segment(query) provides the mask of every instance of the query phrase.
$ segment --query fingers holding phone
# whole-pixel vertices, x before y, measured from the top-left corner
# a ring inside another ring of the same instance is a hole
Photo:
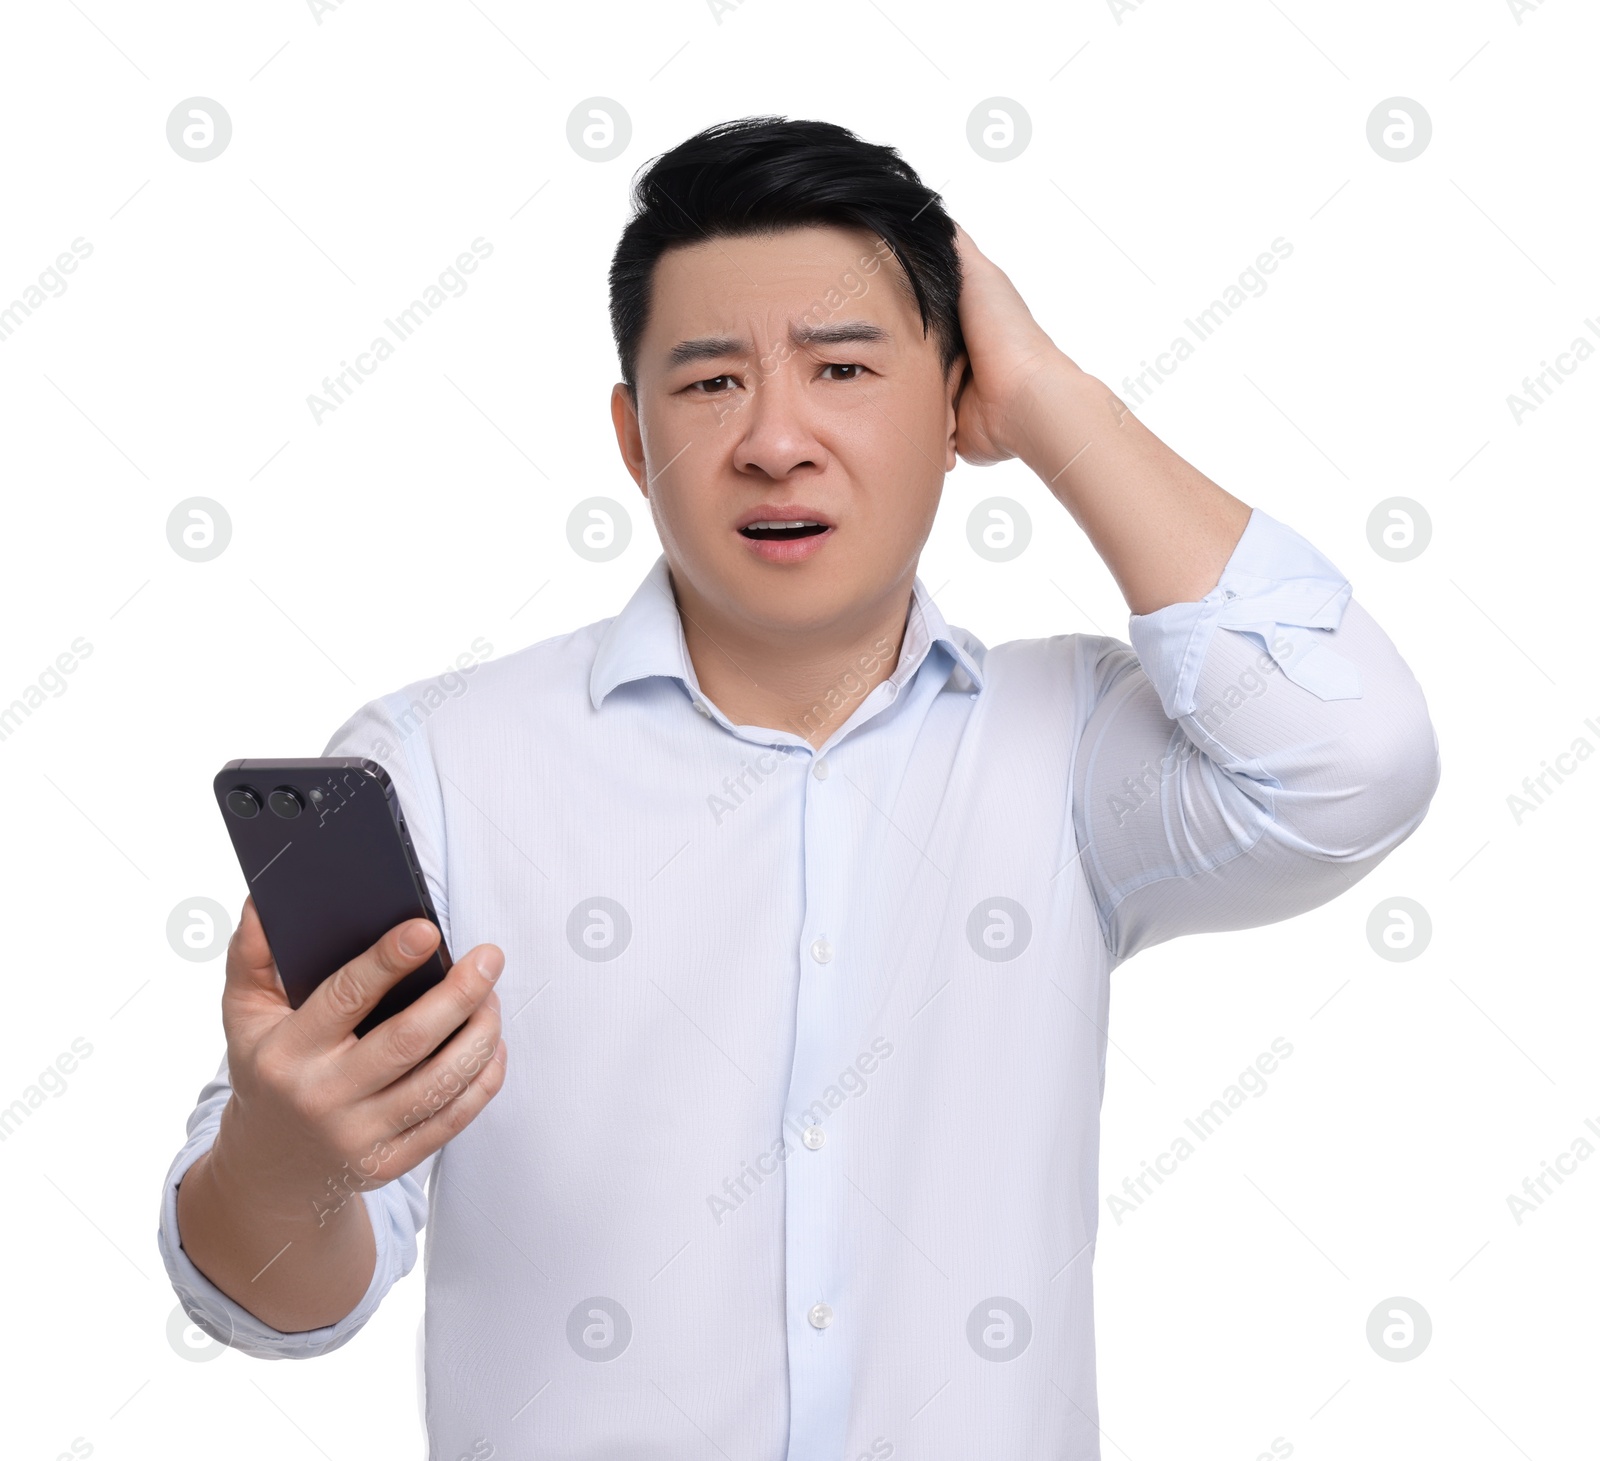
[[[440,941],[436,927],[421,919],[400,924],[317,986],[299,1009],[292,1009],[276,979],[270,948],[248,899],[229,952],[224,1017],[234,1093],[216,1141],[226,1172],[254,1198],[286,1216],[311,1212],[330,1179],[349,1168],[361,1171],[365,1186],[380,1186],[416,1166],[476,1116],[499,1089],[506,1069],[498,1000],[484,967],[498,973],[504,957],[494,945],[480,945],[420,997],[358,1038],[355,1029],[393,988],[432,956]]]
[[[452,967],[445,981],[364,1037],[355,1053],[355,1079],[372,1084],[384,1115],[407,1143],[421,1139],[425,1153],[435,1150],[464,1127],[498,1090],[504,1075],[506,1048],[502,1034],[501,1001],[493,985],[503,967],[503,955],[495,945],[481,945]],[[441,1044],[439,1030],[448,1032]]]
[[[355,1108],[363,1152],[363,1172],[383,1182],[419,1164],[467,1125],[499,1090],[506,1070],[500,999],[494,987],[504,965],[503,952],[493,944],[479,945],[451,967],[444,979],[346,1047],[345,1043],[393,987],[433,953],[439,941],[438,929],[424,920],[413,920],[394,929],[368,951],[326,979],[292,1017],[311,1045],[325,1042],[338,1050],[329,1099]]]
[[[349,1098],[371,1102],[386,1136],[402,1138],[409,1150],[401,1172],[422,1159],[470,1121],[499,1088],[506,1062],[499,999],[494,987],[504,966],[503,952],[493,944],[481,944],[452,966],[442,981],[345,1048],[343,1043],[396,982],[433,953],[438,931],[424,921],[397,926],[367,953],[323,982],[294,1016],[308,1041],[337,1047],[340,1091]],[[415,1130],[438,1117],[444,1117],[428,1133]]]

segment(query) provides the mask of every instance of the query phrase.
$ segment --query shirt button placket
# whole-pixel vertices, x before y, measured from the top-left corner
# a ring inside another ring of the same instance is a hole
[[[801,930],[793,1066],[786,1110],[787,1139],[801,1149],[786,1165],[785,1230],[787,1289],[795,1306],[790,1315],[790,1455],[824,1454],[836,1449],[830,1417],[841,1413],[848,1396],[849,1345],[839,1326],[847,1320],[826,1297],[848,1290],[848,1275],[841,1271],[845,1240],[842,1224],[848,1204],[844,1184],[844,1153],[818,1120],[818,1102],[854,1056],[839,1047],[850,995],[837,922],[846,911],[844,871],[851,854],[848,786],[835,787],[829,757],[815,756],[808,776],[801,781],[803,876],[806,918]]]

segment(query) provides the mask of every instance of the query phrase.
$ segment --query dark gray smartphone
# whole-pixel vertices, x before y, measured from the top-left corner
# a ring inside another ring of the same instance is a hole
[[[368,758],[239,759],[229,762],[214,778],[214,792],[292,1008],[299,1008],[318,984],[399,924],[419,916],[439,925],[393,784],[381,765]],[[440,944],[428,961],[395,984],[354,1029],[359,1038],[443,980],[453,962],[441,933]]]

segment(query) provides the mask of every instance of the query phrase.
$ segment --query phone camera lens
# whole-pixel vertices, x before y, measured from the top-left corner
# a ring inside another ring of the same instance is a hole
[[[275,813],[282,818],[291,819],[299,816],[304,808],[304,804],[298,792],[288,787],[279,787],[269,795],[268,804]]]
[[[225,799],[228,809],[235,815],[241,818],[251,818],[257,815],[261,809],[261,803],[255,792],[249,788],[240,786],[230,790]]]

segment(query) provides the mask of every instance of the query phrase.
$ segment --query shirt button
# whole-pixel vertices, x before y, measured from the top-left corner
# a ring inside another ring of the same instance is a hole
[[[820,1330],[829,1326],[833,1319],[833,1309],[826,1303],[817,1303],[808,1311],[808,1319],[812,1326]]]
[[[704,702],[697,700],[694,703],[694,709],[703,716],[710,718],[710,711]]]
[[[816,779],[820,780],[824,780],[828,777],[830,768],[826,758],[820,758],[813,764],[813,774]]]
[[[833,955],[833,950],[831,945],[825,937],[819,937],[812,943],[810,953],[815,962],[822,964],[828,963]]]
[[[802,1138],[805,1146],[811,1150],[817,1150],[825,1143],[826,1133],[821,1127],[812,1125],[804,1129]]]

